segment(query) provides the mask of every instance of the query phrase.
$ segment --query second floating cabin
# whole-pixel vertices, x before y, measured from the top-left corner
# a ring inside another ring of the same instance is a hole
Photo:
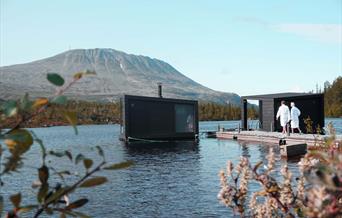
[[[286,101],[288,106],[290,106],[290,102],[294,102],[301,112],[299,119],[299,123],[300,129],[304,132],[306,132],[306,126],[304,122],[304,119],[310,118],[312,122],[312,131],[314,132],[318,131],[318,127],[323,129],[324,125],[324,94],[300,93],[280,93],[276,94],[257,95],[247,96],[242,96],[241,99],[242,103],[241,114],[242,127],[244,130],[248,130],[247,115],[247,107],[248,105],[247,100],[259,100],[259,113],[260,129],[266,131],[281,131],[280,122],[276,120],[276,114],[280,105],[282,100]]]
[[[121,111],[122,120],[121,125],[121,139],[125,141],[136,140],[191,140],[196,139],[198,132],[198,102],[191,100],[164,98],[161,97],[161,90],[159,93],[159,97],[148,97],[142,96],[124,95],[120,102],[122,106]]]

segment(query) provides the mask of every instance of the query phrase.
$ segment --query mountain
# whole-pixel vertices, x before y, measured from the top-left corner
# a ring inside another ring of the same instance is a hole
[[[93,77],[84,78],[70,88],[66,95],[72,98],[82,100],[109,101],[117,100],[122,94],[126,94],[152,96],[157,96],[157,82],[163,83],[163,97],[193,99],[204,101],[210,101],[220,103],[230,102],[234,104],[240,104],[240,97],[233,93],[227,93],[215,91],[204,86],[194,81],[182,74],[169,64],[163,61],[145,56],[128,54],[123,52],[111,49],[77,49],[64,52],[55,56],[29,63],[0,67],[0,98],[7,99],[22,96],[24,92],[28,92],[34,97],[50,96],[54,90],[54,86],[47,82],[46,75],[49,72],[56,72],[63,76],[67,81],[70,80],[75,72],[87,70],[95,70],[97,75]]]

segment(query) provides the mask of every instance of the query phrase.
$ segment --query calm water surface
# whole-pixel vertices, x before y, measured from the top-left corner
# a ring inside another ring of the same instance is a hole
[[[105,185],[90,189],[81,189],[70,197],[74,200],[83,197],[89,197],[90,201],[81,211],[95,217],[232,217],[233,215],[230,210],[219,204],[217,197],[219,189],[219,181],[218,174],[219,170],[225,167],[227,160],[232,160],[236,165],[241,155],[249,157],[253,164],[261,160],[265,160],[269,146],[252,143],[248,144],[240,144],[236,141],[211,139],[202,138],[198,144],[191,142],[149,144],[145,143],[126,146],[118,140],[119,125],[96,125],[92,126],[79,126],[79,135],[75,136],[71,127],[62,127],[40,128],[32,129],[45,143],[49,150],[71,150],[73,154],[81,153],[88,157],[94,159],[95,163],[101,161],[93,147],[100,144],[105,151],[108,162],[118,162],[126,160],[133,160],[136,165],[126,170],[101,172],[98,174],[107,176],[110,182]],[[26,155],[26,162],[21,174],[14,174],[10,177],[4,177],[5,186],[1,188],[0,193],[7,198],[9,194],[18,192],[29,193],[23,198],[24,203],[31,203],[35,196],[31,188],[32,181],[36,180],[37,174],[34,168],[41,165],[39,146],[35,145]],[[200,130],[216,130],[218,123],[226,128],[233,128],[237,126],[237,122],[233,121],[225,122],[200,122]],[[83,172],[83,166],[74,167],[67,158],[62,158],[63,161],[49,163],[58,170],[69,169],[76,171]],[[327,119],[327,122],[333,121],[338,132],[342,134],[342,119]],[[294,176],[298,175],[297,161],[287,162]],[[276,166],[279,170],[281,164],[287,161],[280,159],[278,149]],[[249,187],[251,191],[256,190],[260,185],[252,183]],[[274,176],[280,178],[278,170]],[[57,181],[54,175],[52,185]],[[70,178],[70,182],[76,178]],[[5,208],[10,207],[6,203]]]

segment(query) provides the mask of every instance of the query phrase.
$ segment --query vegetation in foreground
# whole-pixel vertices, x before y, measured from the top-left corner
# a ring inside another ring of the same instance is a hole
[[[4,189],[12,184],[5,182],[5,178],[12,177],[19,180],[25,175],[25,171],[21,171],[25,165],[25,160],[24,155],[30,150],[32,146],[39,146],[41,151],[41,166],[37,168],[36,181],[32,181],[32,190],[27,187],[21,187],[20,190],[30,190],[30,192],[23,192],[13,193],[6,201],[0,193],[0,217],[5,213],[7,218],[14,218],[28,214],[33,217],[38,217],[44,214],[52,216],[58,214],[62,217],[70,216],[75,217],[90,217],[78,210],[88,203],[89,199],[85,198],[81,198],[71,202],[69,196],[83,188],[92,188],[107,182],[107,177],[94,175],[101,170],[118,170],[131,166],[133,163],[129,161],[111,164],[105,159],[105,151],[99,146],[95,147],[101,160],[99,163],[81,154],[73,154],[68,150],[62,151],[48,150],[43,141],[32,131],[22,128],[45,112],[53,105],[56,105],[50,114],[52,117],[63,116],[73,127],[77,135],[77,113],[65,105],[67,100],[63,93],[72,85],[84,76],[95,73],[87,71],[76,73],[72,81],[66,84],[63,78],[57,74],[51,73],[47,75],[47,79],[56,86],[56,93],[50,99],[46,98],[40,98],[33,101],[30,100],[28,94],[18,101],[7,101],[2,104],[2,113],[0,118],[2,123],[11,118],[16,117],[14,125],[8,130],[0,129],[0,188]],[[27,205],[22,203],[22,199],[31,195],[31,192],[36,194],[36,202],[31,202]],[[70,164],[70,169],[61,169],[53,162],[64,161],[68,159]],[[75,172],[76,165],[83,164],[84,172]],[[4,205],[10,205],[10,201],[13,209],[3,212]]]
[[[335,134],[332,135],[323,148],[312,151],[305,155],[298,164],[300,171],[300,176],[294,179],[286,164],[283,165],[281,170],[282,180],[276,178],[274,173],[275,159],[275,155],[271,147],[269,151],[267,165],[261,161],[252,167],[247,157],[242,157],[238,165],[234,167],[231,161],[227,162],[226,170],[221,170],[219,175],[220,179],[221,189],[218,195],[220,202],[231,209],[235,214],[239,214],[242,217],[338,217],[342,217],[342,142],[335,140]],[[248,193],[248,184],[252,181],[259,183],[259,191],[252,193]],[[334,133],[335,132],[332,128],[329,132]]]

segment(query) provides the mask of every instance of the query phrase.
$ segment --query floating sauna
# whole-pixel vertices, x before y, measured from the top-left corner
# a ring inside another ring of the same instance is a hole
[[[167,98],[163,98],[161,95],[161,87],[159,87],[159,97],[148,97],[142,96],[124,95],[121,99],[121,134],[120,139],[126,141],[145,140],[150,141],[154,141],[158,140],[162,141],[167,140],[193,140],[197,138],[199,130],[198,125],[198,101]]]
[[[301,112],[301,116],[299,118],[299,125],[301,130],[305,133],[306,131],[304,120],[309,117],[313,122],[312,126],[315,133],[318,126],[322,129],[324,126],[324,94],[300,93],[280,93],[276,94],[268,94],[262,95],[242,96],[241,99],[241,121],[243,130],[248,130],[247,115],[247,100],[259,100],[259,112],[260,130],[272,132],[274,131],[278,132],[281,131],[280,121],[276,121],[276,116],[277,112],[282,100],[286,101],[286,102],[290,109],[290,102],[294,102]]]

